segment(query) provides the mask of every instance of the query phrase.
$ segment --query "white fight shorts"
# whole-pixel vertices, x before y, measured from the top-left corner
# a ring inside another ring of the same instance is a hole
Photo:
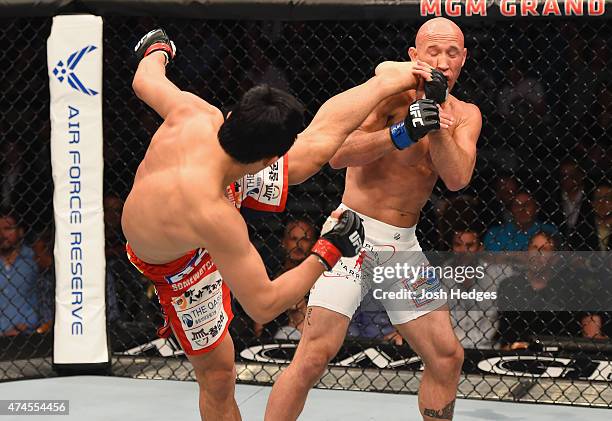
[[[329,272],[324,272],[311,289],[308,306],[322,307],[344,315],[350,319],[366,294],[371,293],[385,308],[392,324],[396,325],[408,322],[439,308],[446,303],[446,299],[434,298],[423,298],[423,292],[439,291],[441,287],[440,280],[433,274],[427,275],[428,262],[419,244],[415,234],[415,227],[407,228],[396,227],[356,212],[362,218],[365,231],[365,239],[362,251],[358,256],[351,258],[343,257]],[[383,280],[381,271],[388,267],[395,267],[399,264],[403,267],[424,268],[417,277],[390,276]],[[346,205],[341,204],[338,209],[349,209]]]

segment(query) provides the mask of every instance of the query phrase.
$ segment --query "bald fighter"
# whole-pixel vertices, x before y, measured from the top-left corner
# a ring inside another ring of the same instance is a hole
[[[430,195],[439,176],[452,191],[465,187],[471,178],[476,158],[476,145],[481,127],[481,114],[476,106],[462,102],[448,93],[453,87],[467,58],[463,34],[458,26],[445,18],[435,18],[425,23],[418,31],[415,47],[408,48],[411,63],[381,63],[376,72],[400,72],[411,65],[426,66],[429,70],[417,87],[392,96],[381,102],[357,130],[348,137],[329,163],[336,168],[347,167],[345,191],[340,209],[352,209],[363,219],[366,235],[364,245],[365,255],[353,258],[342,258],[334,268],[320,277],[311,291],[303,335],[293,360],[274,385],[266,412],[266,421],[295,420],[302,410],[309,390],[318,380],[343,343],[350,319],[363,298],[371,290],[377,289],[374,298],[380,298],[397,330],[420,356],[425,366],[419,392],[419,409],[424,420],[452,420],[458,381],[463,359],[463,350],[453,331],[445,301],[433,299],[402,298],[393,299],[383,293],[396,292],[395,297],[407,297],[402,292],[407,290],[419,298],[422,290],[431,291],[439,288],[439,280],[428,270],[416,279],[388,279],[374,284],[371,276],[366,276],[365,266],[407,264],[416,267],[428,265],[415,236],[415,228],[420,212]]]
[[[335,96],[322,105],[309,126],[301,133],[303,114],[302,105],[290,94],[265,86],[259,86],[247,91],[226,120],[217,108],[195,95],[182,91],[165,77],[165,65],[175,57],[175,47],[163,30],[157,29],[144,36],[134,50],[140,62],[133,81],[133,88],[137,96],[156,111],[164,120],[152,139],[123,209],[122,226],[128,242],[127,250],[130,261],[154,283],[166,321],[159,333],[164,337],[173,332],[192,364],[200,387],[200,413],[207,420],[239,420],[240,416],[234,397],[235,372],[233,343],[226,331],[231,320],[230,288],[251,318],[260,323],[269,321],[303,297],[323,271],[331,269],[341,256],[355,256],[362,245],[363,229],[360,219],[351,211],[342,212],[337,224],[321,237],[301,264],[270,282],[261,258],[249,240],[247,227],[236,208],[242,206],[271,211],[283,210],[288,185],[301,182],[317,172],[333,155],[349,134],[356,129],[382,100],[416,85],[419,75],[427,74],[425,67],[416,65],[407,71],[398,72],[390,68],[361,85]]]

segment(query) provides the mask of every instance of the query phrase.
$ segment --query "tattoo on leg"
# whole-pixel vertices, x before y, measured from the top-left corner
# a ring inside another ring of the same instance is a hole
[[[307,311],[307,325],[310,326],[311,324],[311,318],[312,308],[308,308]]]
[[[429,409],[424,409],[423,415],[429,417],[436,419],[452,420],[453,415],[454,411],[455,399],[443,408],[439,410]]]

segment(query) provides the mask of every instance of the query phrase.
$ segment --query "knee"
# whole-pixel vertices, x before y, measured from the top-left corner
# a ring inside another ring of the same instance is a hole
[[[464,351],[459,341],[456,340],[452,343],[438,350],[434,354],[433,358],[428,358],[425,366],[435,373],[439,373],[441,377],[448,377],[450,373],[457,376],[460,374],[464,359]]]
[[[210,369],[199,373],[196,377],[198,381],[200,392],[213,397],[217,400],[223,400],[234,396],[236,373],[235,366],[215,369]]]
[[[302,357],[295,361],[295,369],[297,370],[298,378],[303,379],[309,383],[316,382],[322,375],[327,367],[329,361],[333,358],[333,354],[324,348],[316,347],[307,347],[302,355]]]
[[[455,372],[460,373],[463,365],[464,359],[464,350],[460,342],[458,341],[457,341],[452,354],[450,357]]]

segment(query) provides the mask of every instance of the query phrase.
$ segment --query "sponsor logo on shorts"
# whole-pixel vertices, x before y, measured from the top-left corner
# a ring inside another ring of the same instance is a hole
[[[181,317],[181,319],[186,327],[190,328],[193,326],[194,322],[192,317],[188,314],[183,314]]]
[[[359,253],[358,257],[356,259],[355,264],[353,269],[357,269],[359,271],[361,270],[364,260],[365,259],[367,254],[366,250],[362,249]]]
[[[208,344],[209,338],[207,334],[207,330],[203,328],[199,330],[194,332],[190,332],[191,336],[191,340],[201,345],[204,345]]]
[[[279,167],[279,161],[276,161],[276,162],[270,165],[268,169],[268,181],[272,183],[278,182],[279,180],[279,172],[280,174]]]
[[[243,179],[243,186],[242,184],[243,189],[246,193],[246,197],[247,196],[259,193],[259,188],[263,183],[263,178],[260,173],[255,174],[247,174]]]
[[[323,273],[322,277],[331,278],[353,278],[357,281],[361,279],[363,269],[370,270],[375,265],[383,265],[392,259],[396,253],[396,249],[394,245],[385,244],[381,245],[373,245],[367,242],[364,242],[354,264],[349,266],[346,262],[347,258],[341,258],[331,271]]]
[[[221,311],[216,321],[193,331],[186,332],[187,337],[194,350],[203,348],[214,344],[224,331],[227,318],[224,311]]]
[[[201,279],[207,279],[206,283],[209,284],[211,283],[210,279],[216,277],[220,279],[220,275],[214,264],[210,258],[210,256],[206,253],[205,260],[200,262],[199,267],[195,264],[194,269],[189,270],[188,274],[189,276],[175,283],[171,284],[172,290],[177,291],[181,290],[187,287],[191,286],[195,283],[199,284]],[[206,276],[202,278],[205,274]]]
[[[434,298],[421,298],[424,294],[422,293],[423,289],[426,293],[439,291],[441,286],[439,279],[437,277],[432,267],[428,267],[422,276],[413,281],[405,279],[401,282],[407,290],[411,290],[415,292],[412,296],[412,299],[418,308],[434,301]]]
[[[204,255],[208,255],[206,251],[200,248],[181,271],[169,276],[165,277],[167,282],[172,285],[181,281],[198,267],[201,262]]]
[[[272,201],[280,196],[281,192],[281,190],[279,186],[273,185],[265,185],[264,187],[264,191],[262,195],[268,202]]]
[[[188,328],[197,327],[206,323],[215,318],[222,307],[222,299],[223,297],[221,291],[215,297],[210,298],[194,307],[181,315],[181,319],[183,322],[184,326]]]
[[[217,271],[202,279],[194,286],[178,297],[173,298],[172,302],[177,312],[181,312],[191,308],[195,304],[197,305],[200,301],[205,300],[218,293],[222,288],[222,281],[220,273]]]

